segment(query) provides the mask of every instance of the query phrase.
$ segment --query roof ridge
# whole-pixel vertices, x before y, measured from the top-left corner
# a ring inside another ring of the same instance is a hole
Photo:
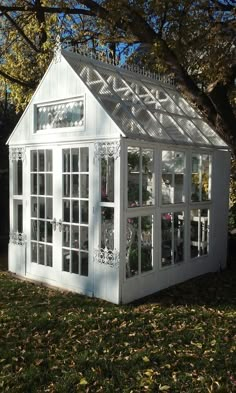
[[[149,70],[145,67],[141,67],[135,64],[119,64],[113,59],[108,57],[104,51],[95,53],[91,50],[84,50],[79,48],[73,49],[74,50],[63,49],[62,51],[70,54],[70,53],[84,57],[96,62],[108,65],[115,68],[115,69],[127,71],[136,74],[140,75],[155,81],[167,84],[173,87],[175,86],[175,82],[174,78],[169,77],[163,74],[163,75]]]

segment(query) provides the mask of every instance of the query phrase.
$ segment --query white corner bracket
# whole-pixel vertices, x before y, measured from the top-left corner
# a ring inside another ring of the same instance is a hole
[[[118,269],[119,267],[119,252],[116,250],[111,250],[105,247],[103,250],[103,248],[97,249],[94,250],[94,260],[95,262],[103,265],[108,266],[111,268]]]
[[[103,158],[107,159],[108,158],[114,158],[115,160],[120,157],[120,141],[113,141],[109,142],[96,142],[95,145],[95,158],[99,159]]]
[[[9,149],[9,157],[10,161],[24,161],[25,157],[25,147],[13,147]]]
[[[9,241],[12,245],[13,244],[21,246],[25,246],[24,245],[26,242],[26,235],[24,233],[16,232],[12,231],[13,232],[10,232],[9,237]]]

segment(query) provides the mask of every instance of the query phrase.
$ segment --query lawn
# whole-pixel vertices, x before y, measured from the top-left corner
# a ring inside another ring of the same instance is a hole
[[[19,280],[2,271],[0,276],[0,392],[56,392],[60,393],[87,392],[177,392],[181,393],[202,392],[236,392],[236,268],[221,273],[211,274],[192,280],[130,305],[116,306],[99,300],[59,291]]]

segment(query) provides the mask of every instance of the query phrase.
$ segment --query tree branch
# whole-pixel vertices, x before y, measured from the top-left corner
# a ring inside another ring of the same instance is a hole
[[[23,87],[33,89],[35,88],[37,84],[34,82],[29,82],[20,80],[8,74],[1,70],[0,71],[0,75],[4,78],[15,84],[17,84]]]

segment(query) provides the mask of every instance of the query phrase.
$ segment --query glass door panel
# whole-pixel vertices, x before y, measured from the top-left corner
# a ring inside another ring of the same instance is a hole
[[[31,207],[30,211],[31,213],[30,217],[31,223],[31,262],[41,265],[52,267],[53,265],[53,240],[52,219],[53,215],[52,186],[53,179],[52,154],[51,150],[44,149],[42,150],[35,150],[31,151]]]
[[[89,200],[89,149],[86,147],[79,147],[81,148],[63,149],[62,153],[63,157],[62,161],[63,165],[62,182],[63,187],[62,208],[62,271],[84,276],[88,276],[88,222]]]

